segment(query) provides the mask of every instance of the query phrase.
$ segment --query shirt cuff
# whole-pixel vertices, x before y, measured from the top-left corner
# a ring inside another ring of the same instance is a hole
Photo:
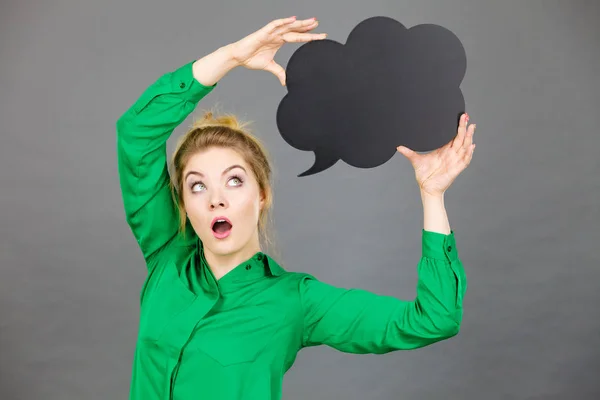
[[[455,238],[454,231],[447,235],[437,232],[427,231],[423,229],[422,234],[422,256],[428,258],[452,262],[458,260],[458,255]]]
[[[191,102],[196,103],[212,91],[217,85],[217,83],[211,86],[206,86],[197,81],[193,75],[193,67],[195,60],[188,63],[171,73],[171,83],[172,91],[176,93],[180,93],[182,97]]]

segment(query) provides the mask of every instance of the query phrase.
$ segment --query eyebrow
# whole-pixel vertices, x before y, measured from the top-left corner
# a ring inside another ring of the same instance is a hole
[[[242,165],[235,164],[225,169],[222,173],[222,175],[226,175],[225,174],[233,169],[238,168],[242,169],[243,171],[247,173],[244,167],[240,166]],[[185,181],[188,177],[188,176],[193,174],[202,177],[205,175],[200,172],[196,171],[191,170],[193,171],[189,171],[185,176],[184,179]]]

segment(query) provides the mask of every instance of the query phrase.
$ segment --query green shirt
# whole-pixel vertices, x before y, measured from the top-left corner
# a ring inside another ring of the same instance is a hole
[[[324,345],[349,353],[385,353],[397,350],[419,348],[456,335],[462,319],[462,302],[467,285],[464,269],[458,257],[453,231],[448,235],[422,230],[422,256],[418,265],[417,297],[411,302],[362,290],[333,287],[306,273],[288,272],[269,256],[259,252],[217,281],[205,261],[202,244],[188,222],[185,236],[178,233],[178,212],[170,192],[166,150],[167,139],[214,87],[205,87],[193,78],[191,62],[174,71],[165,74],[148,88],[117,121],[117,144],[118,166],[126,219],[141,249],[148,271],[142,290],[139,334],[133,362],[130,398],[134,400],[251,399],[269,400],[280,399],[283,375],[293,364],[299,349],[310,346]]]

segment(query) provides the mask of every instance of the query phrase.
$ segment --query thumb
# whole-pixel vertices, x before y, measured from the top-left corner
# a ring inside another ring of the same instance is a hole
[[[412,162],[413,162],[415,157],[417,154],[417,153],[410,149],[404,146],[398,146],[397,149],[397,151],[408,159]]]
[[[272,60],[265,66],[264,70],[265,70],[272,73],[279,79],[282,86],[286,86],[286,76],[284,68],[273,60]]]

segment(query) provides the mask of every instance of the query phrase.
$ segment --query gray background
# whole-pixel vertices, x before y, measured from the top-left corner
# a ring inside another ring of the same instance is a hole
[[[463,327],[459,336],[428,348],[379,356],[342,354],[323,346],[302,351],[284,383],[284,399],[600,399],[600,263],[599,250],[600,156],[599,124],[600,6],[594,1],[345,1],[192,1],[63,1],[2,0],[0,12],[0,399],[126,399],[137,329],[139,291],[145,275],[142,257],[124,219],[115,160],[115,121],[148,85],[164,73],[238,39],[280,16],[318,17],[329,38],[343,42],[356,23],[375,15],[392,16],[408,26],[431,22],[450,28],[465,45],[469,64],[462,88],[473,123],[478,123],[477,148],[471,165],[446,193],[448,214],[469,279]],[[412,167],[400,154],[378,169],[358,170],[341,163],[313,177],[296,178],[313,163],[313,155],[290,148],[276,132],[275,110],[285,91],[270,73],[234,70],[196,110],[215,106],[255,122],[254,129],[271,151],[276,170],[275,219],[280,258],[288,270],[307,271],[330,283],[411,299],[415,293],[422,224],[422,209]],[[284,66],[298,44],[282,48],[277,59]],[[190,123],[189,119],[174,135],[169,147]]]

